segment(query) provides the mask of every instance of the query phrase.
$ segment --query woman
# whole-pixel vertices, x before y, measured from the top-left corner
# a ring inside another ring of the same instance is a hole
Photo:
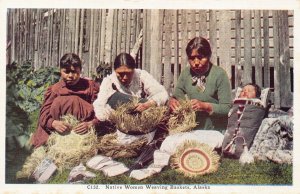
[[[201,37],[194,37],[188,44],[186,48],[186,53],[188,57],[189,66],[183,69],[180,75],[172,98],[170,98],[169,105],[172,112],[179,106],[179,99],[185,99],[186,95],[191,100],[192,108],[196,111],[197,115],[196,120],[198,124],[197,129],[213,129],[221,131],[226,129],[227,121],[227,115],[231,106],[231,88],[229,79],[226,73],[221,67],[213,65],[210,61],[211,54],[212,54],[209,42],[205,39]]]
[[[120,53],[116,58],[114,62],[114,72],[103,80],[100,87],[100,91],[96,100],[93,105],[95,110],[96,116],[100,121],[107,121],[111,112],[116,108],[118,104],[129,102],[134,96],[140,99],[134,111],[139,112],[144,111],[153,106],[160,106],[165,104],[168,99],[168,94],[164,87],[157,82],[149,73],[144,70],[136,69],[136,64],[133,58],[129,54],[125,53]],[[118,138],[121,143],[129,143],[133,141],[138,138],[142,137],[144,135],[131,135],[125,134],[117,130]],[[154,133],[145,135],[148,137],[148,141],[152,140]]]
[[[99,90],[99,85],[94,81],[81,78],[82,63],[78,55],[71,53],[66,53],[60,60],[60,66],[61,80],[57,83],[49,87],[45,93],[44,100],[40,112],[37,131],[35,133],[32,138],[32,144],[37,147],[43,144],[47,141],[49,135],[54,131],[62,134],[70,130],[70,127],[60,120],[61,116],[68,114],[75,116],[78,120],[83,121],[73,129],[77,134],[85,134],[91,126],[99,125],[99,120],[95,116],[92,104],[96,97]]]

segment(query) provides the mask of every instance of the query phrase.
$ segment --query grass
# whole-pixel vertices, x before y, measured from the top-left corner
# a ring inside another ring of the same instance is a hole
[[[114,177],[105,177],[103,173],[94,171],[90,169],[89,170],[96,173],[96,177],[88,181],[87,184],[252,184],[275,185],[291,185],[293,182],[292,178],[293,172],[293,166],[286,164],[277,164],[272,162],[260,161],[253,164],[241,166],[237,160],[227,159],[222,159],[220,166],[216,173],[206,175],[193,178],[184,177],[184,176],[173,169],[169,167],[165,167],[162,172],[146,179],[140,181],[129,177],[129,173]],[[25,151],[19,150],[19,151],[14,161],[6,164],[6,183],[33,183],[33,180],[22,179],[16,180],[15,177],[16,172],[21,169],[25,158],[29,155]],[[65,170],[60,173],[58,172],[49,180],[48,184],[62,184],[66,183],[70,170]],[[36,123],[39,111],[35,111],[30,117],[30,131],[34,131],[36,127]],[[134,159],[121,159],[117,160],[122,162],[129,167],[134,161]]]
[[[88,169],[90,171],[96,173],[96,177],[86,182],[88,184],[239,184],[252,184],[275,185],[292,185],[292,165],[284,164],[277,164],[272,162],[260,161],[253,164],[241,166],[237,160],[229,159],[222,159],[221,164],[216,173],[206,175],[192,178],[186,177],[169,167],[165,167],[162,172],[146,179],[140,181],[129,177],[129,172],[115,177],[106,177],[103,173]],[[70,170],[65,170],[60,173],[58,172],[49,180],[48,184],[63,184],[67,182],[68,177]],[[13,174],[17,171],[13,168],[20,169],[20,163],[15,166],[10,165],[9,170],[14,172],[7,173],[6,182],[15,183],[30,183],[30,180],[13,180]],[[129,166],[135,161],[132,159],[123,159],[118,161],[125,162],[125,165]]]

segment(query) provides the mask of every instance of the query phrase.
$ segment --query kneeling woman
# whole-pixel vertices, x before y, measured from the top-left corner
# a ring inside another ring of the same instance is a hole
[[[103,80],[100,87],[100,91],[96,100],[93,104],[95,110],[96,116],[100,121],[106,121],[109,119],[109,115],[116,109],[117,105],[128,102],[135,97],[139,99],[139,102],[136,107],[134,111],[138,112],[142,112],[153,106],[160,106],[165,104],[168,99],[168,94],[164,87],[155,80],[147,71],[135,68],[136,64],[133,58],[129,54],[125,53],[120,53],[116,58],[114,62],[114,72]],[[144,135],[131,135],[123,133],[117,129],[118,141],[121,143],[130,143],[137,139],[141,138],[146,136],[149,143],[153,138],[155,131]]]

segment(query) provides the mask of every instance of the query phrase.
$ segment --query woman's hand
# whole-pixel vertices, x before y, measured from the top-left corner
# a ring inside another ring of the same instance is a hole
[[[172,112],[173,112],[177,109],[180,104],[178,100],[172,97],[169,99],[169,107],[171,111]]]
[[[93,125],[92,121],[88,122],[82,122],[75,127],[73,129],[74,132],[81,135],[87,133],[90,127],[94,126]]]
[[[62,133],[66,132],[66,131],[70,130],[70,126],[65,123],[62,121],[55,120],[52,122],[52,126],[57,132]]]
[[[156,106],[156,102],[152,100],[150,100],[144,103],[138,103],[135,109],[134,110],[134,111],[141,112],[142,112],[153,106]]]
[[[204,111],[209,113],[209,115],[212,111],[212,105],[209,103],[201,101],[196,99],[192,99],[191,101],[192,107],[193,110],[198,111]]]

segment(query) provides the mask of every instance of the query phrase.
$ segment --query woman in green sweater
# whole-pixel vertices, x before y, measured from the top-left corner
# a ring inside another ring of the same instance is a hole
[[[177,100],[186,98],[186,95],[191,101],[192,107],[196,112],[197,117],[196,120],[198,124],[197,129],[212,129],[222,131],[226,129],[227,123],[227,115],[231,107],[231,88],[228,76],[225,71],[225,70],[218,66],[214,65],[210,62],[211,52],[210,44],[205,38],[199,37],[195,37],[187,44],[186,51],[188,58],[189,66],[183,69],[180,75],[173,95],[169,100],[169,104],[171,111],[174,111],[178,106],[180,102]]]

